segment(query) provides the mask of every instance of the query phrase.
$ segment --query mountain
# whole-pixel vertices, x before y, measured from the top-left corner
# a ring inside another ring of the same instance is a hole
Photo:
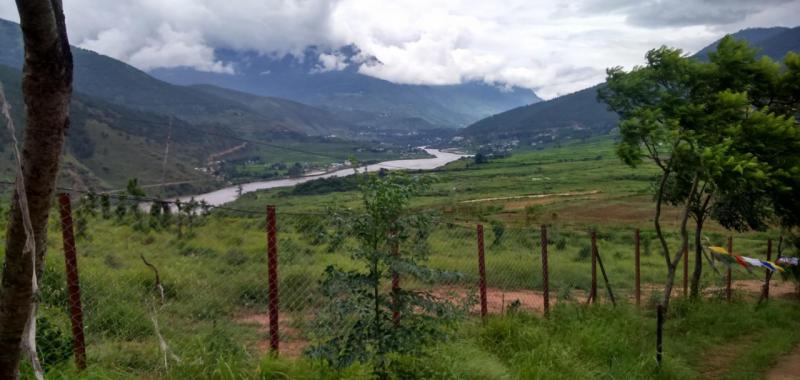
[[[583,90],[529,106],[518,108],[486,118],[473,124],[461,132],[461,136],[468,136],[478,141],[519,140],[533,144],[540,144],[549,142],[558,138],[571,137],[584,137],[594,134],[610,132],[616,125],[617,120],[616,115],[606,110],[605,105],[599,104],[597,100],[597,85]]]
[[[618,120],[617,115],[607,110],[606,105],[597,101],[597,91],[601,84],[568,95],[526,106],[516,108],[481,120],[458,132],[466,141],[479,144],[489,142],[516,140],[535,145],[563,138],[585,137],[590,135],[607,134],[615,128]],[[790,51],[800,51],[800,27],[790,28],[776,27],[768,28],[746,29],[733,34],[735,38],[747,41],[759,49],[762,54],[779,61]],[[694,56],[699,59],[706,59],[709,52],[715,49],[719,41],[715,42],[697,52]]]
[[[382,64],[373,57],[366,58],[356,47],[348,46],[336,51],[321,51],[316,48],[307,48],[301,57],[289,55],[278,57],[251,52],[241,52],[223,49],[216,50],[216,58],[233,66],[235,74],[202,72],[189,68],[156,69],[150,72],[157,78],[179,85],[210,84],[258,95],[285,98],[327,109],[362,127],[385,129],[393,129],[451,127],[462,127],[489,115],[516,107],[533,103],[539,100],[532,91],[518,88],[505,89],[478,82],[444,86],[408,85],[398,84],[361,74],[358,69],[360,65],[377,65]],[[324,57],[335,57],[342,64],[330,70],[320,59]]]
[[[74,70],[74,87],[76,91],[112,104],[135,110],[176,117],[191,123],[228,126],[243,137],[248,136],[272,134],[317,134],[326,135],[332,132],[323,128],[328,122],[329,114],[316,108],[294,102],[264,99],[264,109],[256,109],[252,103],[244,104],[228,96],[195,88],[167,83],[118,60],[73,46]],[[23,47],[19,24],[0,19],[0,64],[21,70],[23,60]],[[339,129],[355,129],[354,125],[339,122],[334,126]]]
[[[349,137],[358,135],[358,126],[338,118],[328,111],[289,100],[265,97],[209,86],[181,86],[168,83],[115,59],[73,46],[74,68],[74,90],[71,108],[71,124],[68,132],[60,184],[82,188],[106,189],[123,187],[129,178],[139,178],[141,183],[182,182],[170,191],[185,192],[189,182],[195,191],[210,185],[213,178],[198,168],[205,168],[210,158],[235,149],[236,153],[256,155],[265,148],[251,144],[243,146],[241,139],[255,139],[265,141],[310,141],[306,136],[327,136],[334,134]],[[24,51],[19,24],[0,19],[0,75],[21,140],[24,123],[24,108],[20,85]],[[9,149],[10,135],[3,127],[0,132],[0,177],[9,178],[13,176],[13,158]]]
[[[764,39],[757,42],[757,44],[761,49],[762,54],[763,54],[778,60],[782,59],[788,51],[800,51],[800,26],[783,31],[782,33]]]
[[[732,36],[739,40],[743,40],[758,48],[761,54],[769,57],[775,60],[780,60],[790,51],[800,51],[800,27],[791,28],[783,27],[774,27],[772,28],[758,28],[746,29],[733,34]],[[700,59],[707,59],[708,53],[716,49],[719,39],[713,43],[697,52],[694,56]]]
[[[158,182],[161,178],[208,181],[211,177],[193,168],[205,165],[205,157],[211,152],[221,151],[227,147],[228,143],[204,134],[195,133],[186,122],[176,119],[171,121],[166,116],[138,111],[115,105],[75,91],[72,100],[70,114],[71,121],[67,136],[59,183],[70,187],[104,189],[123,187],[129,178],[135,177],[146,183]],[[0,78],[11,109],[11,115],[17,127],[17,138],[21,140],[24,123],[24,108],[21,89],[21,72],[15,68],[0,65]],[[4,127],[0,132],[0,153],[4,158],[0,163],[0,178],[13,178],[13,158],[11,154],[9,133]],[[164,165],[165,141],[170,141],[169,161]],[[220,129],[221,133],[232,133],[226,129]]]

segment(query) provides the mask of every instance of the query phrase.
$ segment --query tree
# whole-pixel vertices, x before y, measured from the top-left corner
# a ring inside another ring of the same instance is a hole
[[[288,169],[287,174],[291,177],[298,177],[303,175],[304,171],[303,165],[298,162],[296,162]]]
[[[23,346],[23,334],[26,330],[36,310],[33,279],[41,277],[46,246],[47,223],[66,130],[69,126],[69,108],[72,90],[72,57],[67,36],[61,0],[17,0],[17,5],[25,48],[25,58],[22,84],[26,109],[26,130],[21,157],[22,165],[16,182],[24,186],[24,198],[19,185],[14,193],[11,214],[6,233],[5,259],[0,288],[0,379],[14,379],[19,377],[19,362]],[[33,233],[32,240],[28,242],[26,229]],[[27,212],[21,204],[21,200],[27,199]]]
[[[773,220],[785,226],[798,225],[798,206],[792,199],[800,184],[800,129],[795,118],[800,102],[797,81],[800,70],[800,55],[788,54],[782,67],[767,58],[756,59],[756,50],[728,36],[723,38],[707,63],[685,57],[680,50],[663,47],[647,53],[645,66],[626,72],[619,68],[608,69],[607,86],[600,91],[599,98],[620,115],[620,138],[616,153],[628,165],[635,167],[647,159],[662,171],[655,188],[655,209],[654,226],[668,270],[663,304],[668,306],[677,266],[688,247],[688,220],[695,218],[695,272],[692,279],[692,294],[698,295],[702,264],[701,233],[705,221],[709,216],[730,230],[763,229]],[[660,222],[663,204],[670,204],[682,208],[680,231],[681,242],[672,255]]]
[[[365,178],[361,186],[363,211],[353,215],[338,213],[333,214],[333,223],[339,226],[335,237],[353,236],[358,246],[351,257],[361,266],[361,270],[344,270],[332,266],[327,268],[323,280],[323,294],[332,301],[325,310],[318,315],[315,321],[317,339],[321,342],[309,351],[311,356],[321,358],[337,368],[345,367],[354,362],[365,362],[373,364],[377,377],[387,378],[388,354],[393,353],[409,353],[420,350],[424,345],[443,333],[441,323],[448,321],[457,315],[455,307],[451,303],[438,300],[428,293],[385,286],[397,276],[402,275],[427,281],[445,274],[419,266],[428,253],[426,243],[429,232],[429,218],[421,214],[408,214],[408,204],[412,197],[427,187],[425,178],[390,172],[383,176],[371,175]],[[334,237],[331,243],[339,247]]]

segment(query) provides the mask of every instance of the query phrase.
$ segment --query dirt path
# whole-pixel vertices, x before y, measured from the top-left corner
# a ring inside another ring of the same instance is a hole
[[[700,363],[704,364],[701,366],[700,379],[711,380],[723,379],[728,373],[731,367],[730,363],[735,362],[749,347],[757,338],[758,334],[752,334],[743,336],[714,347],[706,351],[700,359]]]
[[[233,153],[239,150],[243,149],[247,146],[247,142],[238,145],[219,152],[213,153],[209,155],[207,159],[208,165],[212,164],[216,161],[225,156]]]
[[[489,314],[503,314],[512,307],[522,310],[538,313],[543,313],[544,309],[544,293],[537,290],[528,290],[524,289],[510,290],[489,287],[487,290],[487,310]],[[452,287],[441,287],[431,291],[432,295],[438,298],[458,303],[470,296],[477,297],[478,289],[466,289],[462,287],[450,286]],[[582,291],[576,290],[572,292],[572,297],[575,302],[585,302],[586,297]],[[556,305],[558,297],[556,293],[551,291],[549,296],[551,306]],[[474,314],[480,314],[480,304],[477,302],[471,306],[470,312]]]
[[[279,350],[282,357],[296,358],[300,356],[310,343],[302,337],[301,333],[295,328],[291,327],[292,318],[282,313],[279,318],[280,334],[280,338]],[[234,320],[237,323],[244,325],[251,325],[256,327],[259,334],[265,338],[259,340],[257,346],[259,352],[263,354],[269,351],[269,320],[266,312],[260,313],[248,313],[237,316]]]
[[[792,352],[780,358],[777,363],[767,374],[766,378],[769,380],[793,380],[800,379],[800,346],[797,346]]]
[[[474,203],[504,200],[527,199],[532,199],[554,197],[580,196],[583,195],[591,195],[600,193],[600,190],[591,190],[593,191],[579,192],[571,192],[548,194],[523,195],[517,196],[499,197],[476,199],[462,201],[458,203]]]

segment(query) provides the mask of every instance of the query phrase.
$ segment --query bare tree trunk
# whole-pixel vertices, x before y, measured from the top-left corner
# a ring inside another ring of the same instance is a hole
[[[707,195],[699,209],[695,211],[695,215],[696,223],[694,235],[695,255],[695,266],[691,281],[691,299],[698,299],[700,296],[700,283],[702,275],[703,260],[702,237],[702,232],[706,218],[708,214],[710,201],[713,195],[713,191]],[[705,188],[708,183],[703,186]],[[704,191],[700,191],[701,195]]]
[[[691,280],[691,299],[698,299],[700,295],[700,284],[702,273],[702,264],[703,266],[702,258],[703,254],[702,247],[702,232],[704,221],[704,217],[699,215],[696,225],[694,234],[695,256],[695,265]]]
[[[661,227],[660,220],[662,210],[663,198],[663,193],[665,189],[666,183],[670,174],[670,170],[664,170],[659,186],[656,202],[656,211],[654,217],[654,227],[662,249],[662,255],[664,256],[666,264],[669,268],[670,262],[670,258],[669,249]]]
[[[15,192],[6,237],[6,253],[0,288],[0,379],[18,379],[22,339],[27,320],[34,305],[34,295],[32,291],[32,276],[34,272],[40,275],[46,247],[46,229],[65,132],[69,124],[69,107],[72,89],[72,58],[67,37],[61,0],[16,0],[25,46],[25,60],[22,83],[26,108],[26,125],[22,156],[22,176],[25,186],[31,223],[36,244],[34,269],[32,254],[25,249],[26,237],[19,201],[19,194]]]
[[[690,216],[691,206],[691,200],[697,192],[699,176],[695,175],[685,208],[682,217],[680,230],[681,238],[681,244],[672,261],[668,263],[668,274],[665,286],[663,305],[665,310],[669,311],[669,304],[674,283],[674,280],[677,266],[679,265],[684,253],[688,251],[688,220]]]

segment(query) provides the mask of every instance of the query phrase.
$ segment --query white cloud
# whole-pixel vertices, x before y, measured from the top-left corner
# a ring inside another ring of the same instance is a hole
[[[322,54],[316,71],[340,70],[355,64],[362,73],[399,83],[420,84],[453,84],[471,80],[480,80],[502,86],[516,85],[533,89],[541,96],[547,98],[578,90],[603,81],[605,68],[620,65],[627,67],[642,63],[645,51],[663,44],[696,51],[723,34],[752,26],[795,25],[800,6],[799,0],[730,0],[726,1],[706,0],[506,0],[502,2],[470,0],[415,0],[393,1],[363,0],[71,0],[65,2],[68,26],[72,43],[120,59],[145,70],[161,67],[187,66],[206,71],[231,73],[235,68],[214,56],[214,48],[251,50],[270,55],[297,54],[308,46],[316,46],[322,51],[331,52],[342,46],[355,44],[365,56],[375,56],[380,63],[349,61],[335,53]],[[17,19],[13,5],[3,4],[0,8],[0,17]]]
[[[311,72],[318,73],[333,71],[339,71],[343,70],[349,66],[349,64],[345,55],[336,52],[332,53],[321,53],[318,57],[319,63]]]

